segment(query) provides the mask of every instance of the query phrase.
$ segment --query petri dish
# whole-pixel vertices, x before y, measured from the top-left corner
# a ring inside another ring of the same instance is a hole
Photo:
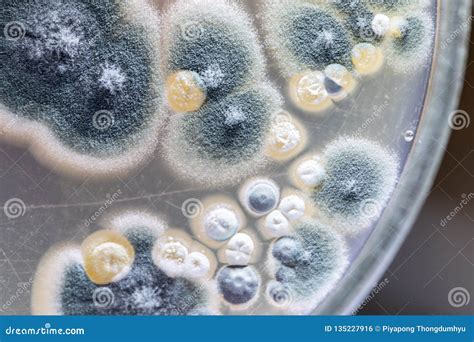
[[[350,314],[357,308],[390,262],[410,228],[433,179],[450,131],[449,118],[456,105],[462,80],[470,2],[433,1],[391,2],[381,9],[368,2],[352,14],[351,1],[231,1],[216,2],[202,1],[134,1],[122,9],[130,26],[120,26],[139,41],[146,34],[145,51],[131,53],[140,63],[129,69],[120,62],[129,58],[133,42],[122,36],[122,46],[109,45],[96,66],[79,71],[100,81],[99,91],[123,111],[100,108],[81,117],[72,106],[69,114],[58,109],[46,117],[44,108],[51,100],[44,91],[18,106],[9,92],[22,93],[24,85],[2,76],[0,155],[0,201],[3,205],[0,246],[1,314]],[[48,25],[33,26],[11,5],[4,27],[1,58],[29,73],[55,70],[46,77],[76,77],[77,70],[66,64],[77,55],[95,49],[94,40],[100,37],[83,28],[80,20],[64,24],[59,17],[49,23],[65,29],[60,36],[51,35]],[[370,173],[353,153],[380,166],[374,171],[383,186],[380,197],[357,197],[370,188],[370,181],[356,187],[343,174],[359,164],[359,177]],[[409,34],[412,9],[424,20],[417,22],[427,33],[418,54],[401,56],[393,42]],[[63,100],[92,96],[78,87],[84,81],[76,78],[56,94]],[[90,24],[104,36],[124,23],[110,22],[106,14]],[[28,55],[36,69],[32,71],[11,57],[18,51],[46,52],[46,56]],[[129,89],[127,73],[136,73],[131,90],[146,88],[118,103],[114,96]],[[223,137],[215,132],[234,132],[252,125],[255,140],[236,134]],[[74,10],[81,14],[101,11],[79,0]],[[65,144],[76,125],[88,128]],[[120,136],[120,143],[105,152],[101,146]],[[346,208],[356,197],[359,211],[348,214]],[[198,63],[188,57],[197,54],[210,57]],[[109,11],[117,10],[112,0],[101,5]],[[85,36],[91,45],[82,46],[74,39]],[[64,45],[40,47],[48,39]],[[42,38],[36,44],[28,33],[35,32]],[[333,159],[333,170],[328,162],[338,152],[346,157]],[[272,119],[263,127],[261,122],[270,111]],[[312,16],[321,19],[322,26],[313,26]],[[104,139],[93,141],[92,129]],[[196,290],[190,293],[182,289],[182,283]],[[146,97],[147,106],[132,101]],[[264,144],[259,138],[267,126]],[[134,137],[128,146],[127,133]],[[127,130],[136,124],[138,132]],[[178,293],[185,302],[174,299]],[[333,180],[333,188],[324,188]]]

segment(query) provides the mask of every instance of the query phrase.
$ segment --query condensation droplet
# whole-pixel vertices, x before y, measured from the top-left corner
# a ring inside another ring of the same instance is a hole
[[[413,141],[415,134],[412,130],[408,130],[404,133],[403,137],[404,135],[404,140],[407,142],[409,142]]]

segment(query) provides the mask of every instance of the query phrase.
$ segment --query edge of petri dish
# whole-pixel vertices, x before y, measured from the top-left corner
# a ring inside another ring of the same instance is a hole
[[[464,71],[467,58],[467,42],[470,31],[470,24],[466,24],[465,29],[460,30],[471,12],[471,0],[452,1],[448,0],[437,0],[436,36],[429,80],[417,132],[396,189],[382,215],[363,247],[336,288],[332,292],[311,314],[318,315],[351,315],[365,299],[394,258],[409,232],[433,183],[451,133],[448,123],[448,114],[456,108],[462,88]],[[441,44],[449,40],[451,48],[441,48]]]

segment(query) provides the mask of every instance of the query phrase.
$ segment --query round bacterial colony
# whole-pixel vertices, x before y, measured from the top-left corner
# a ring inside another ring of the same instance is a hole
[[[310,314],[316,310],[343,278],[393,194],[411,146],[406,132],[416,132],[429,75],[435,28],[435,6],[428,1],[300,0],[289,1],[185,0],[22,1],[1,0],[3,36],[0,40],[0,179],[5,215],[13,228],[6,247],[0,247],[6,258],[21,260],[13,273],[31,276],[31,309],[11,306],[10,311],[70,315],[147,315]]]

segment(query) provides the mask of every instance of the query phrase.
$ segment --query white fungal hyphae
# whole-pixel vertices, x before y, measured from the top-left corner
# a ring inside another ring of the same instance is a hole
[[[237,215],[232,209],[224,207],[216,207],[208,212],[204,218],[203,225],[204,230],[206,235],[211,239],[217,241],[224,241],[228,239],[236,233],[238,229],[239,225],[239,220]]]
[[[165,224],[158,218],[145,212],[137,211],[114,216],[105,221],[109,229],[97,231],[84,240],[82,246],[72,245],[61,245],[53,248],[41,260],[35,275],[32,292],[32,314],[47,315],[174,315],[218,314],[217,290],[215,284],[211,279],[215,271],[217,263],[212,254],[206,248],[192,240],[188,234],[178,230],[168,230]],[[126,275],[117,277],[127,267]]]
[[[199,279],[207,276],[211,268],[211,263],[208,257],[204,253],[198,252],[191,252],[185,260],[184,275],[190,278],[195,279]]]
[[[317,155],[303,157],[294,162],[290,167],[289,171],[289,175],[290,179],[294,185],[301,189],[312,189],[317,187],[321,185],[324,180],[326,176],[326,172],[323,164],[321,158]]]
[[[156,243],[153,250],[153,259],[156,265],[162,270],[170,277],[175,277],[183,275],[185,270],[185,261],[188,256],[188,249],[180,240],[176,240],[172,237],[168,237],[162,242]]]
[[[225,250],[225,258],[229,265],[240,265],[240,266],[249,264],[255,249],[255,246],[253,240],[249,235],[242,233],[238,233],[231,238],[227,244]]]
[[[229,198],[221,196],[214,196],[203,201],[203,210],[195,217],[191,219],[191,227],[195,236],[206,245],[212,248],[218,248],[225,244],[225,242],[235,235],[238,231],[242,229],[245,224],[245,217],[243,213],[236,202]]]
[[[280,190],[278,185],[272,180],[265,178],[256,178],[248,181],[242,186],[239,192],[239,197],[240,201],[247,212],[256,217],[264,215],[275,209],[278,204],[280,197]]]
[[[220,293],[225,303],[229,305],[231,309],[238,310],[246,309],[257,301],[261,283],[261,279],[256,269],[252,266],[223,266],[218,272],[216,276],[218,290]]]
[[[270,275],[274,280],[269,283],[266,290],[266,298],[270,304],[280,309],[282,313],[297,314],[307,314],[313,310],[337,284],[348,264],[347,250],[344,241],[334,230],[315,221],[304,219],[295,224],[294,233],[280,238],[273,242],[269,249],[267,263]]]
[[[259,228],[262,235],[265,239],[270,239],[286,235],[291,232],[291,225],[288,219],[282,212],[278,210],[274,210],[266,216],[259,221]]]
[[[296,221],[304,216],[307,209],[305,199],[302,194],[297,194],[299,193],[295,192],[287,195],[283,197],[277,209],[284,215],[285,215],[290,222]]]
[[[214,275],[217,265],[217,260],[213,252],[201,244],[193,240],[189,234],[179,229],[172,229],[166,231],[155,243],[152,252],[152,259],[157,266],[170,277],[183,277],[198,280],[208,280]]]
[[[396,184],[399,166],[398,161],[394,154],[374,142],[364,139],[343,137],[329,144],[323,154],[326,176],[321,186],[314,189],[312,197],[320,214],[325,220],[329,220],[335,228],[347,233],[356,233],[367,227],[377,218],[384,207]]]
[[[430,65],[427,62],[431,54],[435,35],[433,18],[428,13],[422,12],[409,12],[403,15],[393,18],[385,47],[387,51],[387,63],[397,71],[407,73],[415,71],[425,65]]]
[[[371,25],[372,29],[376,35],[382,37],[386,35],[390,28],[390,19],[387,15],[383,14],[376,14],[373,19],[371,23]]]
[[[286,161],[296,156],[306,147],[307,141],[307,132],[299,121],[288,113],[283,112],[277,115],[276,115],[273,121],[268,134],[266,146],[266,152],[267,156],[277,161]]]
[[[161,70],[159,17],[152,5],[147,1],[126,1],[106,0],[98,2],[57,0],[52,2],[36,1],[2,1],[2,14],[0,26],[5,28],[6,39],[2,39],[2,66],[0,70],[0,126],[9,125],[0,138],[22,146],[26,145],[39,162],[59,172],[76,177],[92,177],[101,178],[125,174],[144,163],[155,150],[159,130],[163,126],[165,117],[162,109]],[[7,23],[17,22],[17,30]],[[16,32],[19,37],[8,38]]]

